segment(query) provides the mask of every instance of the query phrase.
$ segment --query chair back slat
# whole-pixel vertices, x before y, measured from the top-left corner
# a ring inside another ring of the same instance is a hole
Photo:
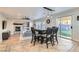
[[[53,34],[57,34],[58,30],[58,27],[52,27]]]
[[[48,34],[52,34],[52,29],[51,28],[47,28],[46,33]]]

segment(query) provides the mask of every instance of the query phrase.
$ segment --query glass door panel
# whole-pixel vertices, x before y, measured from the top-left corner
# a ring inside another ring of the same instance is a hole
[[[72,20],[71,16],[67,16],[69,17],[62,17],[57,19],[57,25],[58,23],[59,30],[58,34],[62,37],[67,38],[71,38],[71,30],[72,32],[71,27],[71,18]]]

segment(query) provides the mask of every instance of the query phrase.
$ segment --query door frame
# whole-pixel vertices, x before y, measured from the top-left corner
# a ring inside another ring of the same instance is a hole
[[[70,38],[62,37],[61,36],[60,34],[59,37],[63,38],[68,39],[72,40],[73,38],[73,16],[71,15],[66,15],[68,16],[63,16],[56,18],[56,19],[60,18],[59,19],[61,25],[61,19],[62,17],[66,17],[71,16],[71,27],[72,25],[71,34],[71,39]],[[61,34],[61,29],[60,31]],[[59,27],[61,28],[61,26]],[[56,21],[57,21],[58,20],[56,20]]]

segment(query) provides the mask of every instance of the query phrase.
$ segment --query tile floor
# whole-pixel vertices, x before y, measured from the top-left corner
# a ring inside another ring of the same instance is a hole
[[[58,37],[59,43],[59,44],[54,43],[56,44],[52,47],[50,43],[49,45],[49,48],[47,49],[45,44],[42,44],[42,45],[38,43],[37,42],[35,46],[32,46],[34,45],[30,43],[31,39],[32,38],[27,38],[23,40],[22,41],[19,35],[14,35],[12,36],[7,40],[2,42],[0,42],[0,51],[3,52],[78,52],[79,50],[79,44],[76,42],[70,40],[59,38]]]

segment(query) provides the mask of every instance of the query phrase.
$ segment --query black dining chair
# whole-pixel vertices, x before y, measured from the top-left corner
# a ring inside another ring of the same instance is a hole
[[[44,38],[46,38],[46,30],[43,30],[39,31],[40,36],[39,37],[39,42],[40,40],[42,45],[44,42]]]
[[[35,27],[31,27],[32,34],[32,38],[31,43],[34,42],[34,46],[37,40],[38,40],[39,36],[36,32],[37,31],[33,28]]]
[[[34,27],[31,27],[32,37],[31,43],[32,43],[34,39],[34,35],[32,34],[36,33],[34,31]]]
[[[58,31],[58,27],[52,27],[52,32],[53,30],[52,35],[53,42],[54,41],[56,41],[58,45],[57,33]]]
[[[46,44],[48,49],[48,43],[50,40],[52,47],[54,43],[53,41],[52,43],[52,28],[47,28],[46,33]]]

